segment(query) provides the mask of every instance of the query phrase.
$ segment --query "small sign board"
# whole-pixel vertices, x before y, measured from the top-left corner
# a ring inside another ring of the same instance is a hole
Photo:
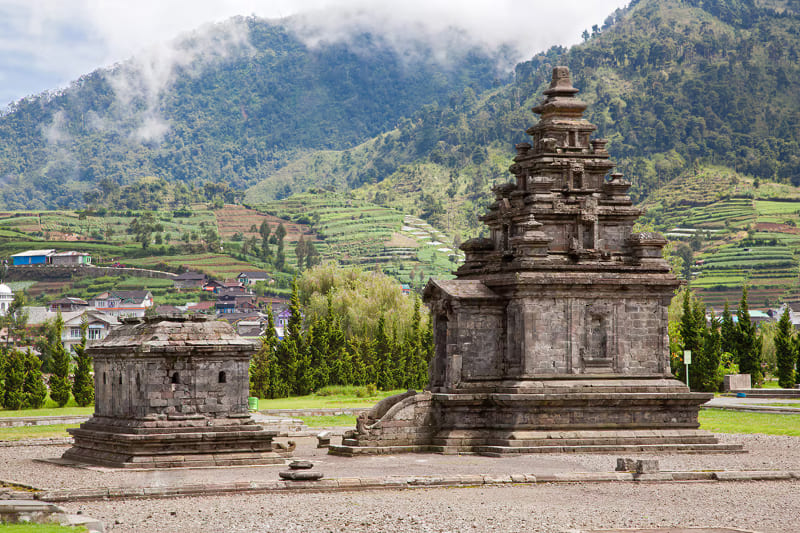
[[[692,363],[691,358],[692,354],[691,350],[685,350],[683,353],[684,356],[683,359],[684,364],[688,365]]]

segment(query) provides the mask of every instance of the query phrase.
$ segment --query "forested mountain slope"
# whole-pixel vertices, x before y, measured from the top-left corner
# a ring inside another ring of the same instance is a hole
[[[472,234],[480,230],[476,220],[492,183],[507,181],[514,143],[526,140],[524,130],[538,119],[529,111],[540,99],[554,64],[568,64],[581,97],[589,103],[588,119],[596,123],[620,169],[634,182],[633,194],[638,201],[678,175],[707,164],[721,165],[758,179],[800,184],[800,0],[634,0],[628,8],[615,12],[580,45],[569,49],[556,47],[516,66],[513,80],[505,81],[494,72],[495,58],[473,51],[453,57],[448,68],[427,61],[405,60],[375,36],[309,49],[283,27],[249,18],[228,23],[246,29],[247,39],[233,39],[228,32],[206,40],[216,43],[212,60],[184,59],[156,98],[123,75],[133,68],[122,64],[113,73],[94,72],[61,94],[24,100],[0,118],[0,198],[5,207],[79,205],[85,198],[100,205],[113,203],[118,187],[148,175],[194,186],[195,194],[241,196],[253,206],[313,186],[352,190],[354,195],[419,215],[448,231]],[[171,198],[192,196],[191,188],[178,189]]]
[[[224,183],[231,191],[240,191],[309,151],[346,149],[394,127],[400,119],[431,103],[446,105],[451,94],[469,86],[478,93],[498,82],[500,53],[492,55],[463,38],[450,39],[452,49],[431,51],[431,44],[409,37],[402,51],[378,35],[359,34],[344,42],[320,43],[310,48],[290,29],[292,21],[271,22],[254,18],[241,18],[201,30],[167,47],[108,69],[87,74],[63,91],[26,98],[5,109],[0,119],[0,205],[7,208],[82,207],[85,202],[114,205],[113,193],[147,175],[201,187],[206,182]],[[447,57],[445,65],[430,57]]]
[[[514,143],[527,140],[524,131],[538,120],[529,109],[539,101],[555,64],[569,65],[580,97],[589,103],[587,117],[599,127],[596,135],[610,140],[609,149],[620,170],[635,182],[631,193],[638,202],[666,182],[698,166],[717,164],[760,179],[800,184],[800,1],[635,0],[628,8],[612,14],[604,28],[573,49],[554,48],[517,66],[514,83],[475,97],[467,91],[449,107],[425,110],[397,133],[400,149],[388,154],[375,152],[373,159],[393,172],[381,183],[367,186],[362,194],[408,208],[451,231],[455,226],[478,232],[474,214],[493,183],[507,181]],[[424,147],[424,153],[408,158],[409,146]],[[395,191],[416,191],[414,202]]]

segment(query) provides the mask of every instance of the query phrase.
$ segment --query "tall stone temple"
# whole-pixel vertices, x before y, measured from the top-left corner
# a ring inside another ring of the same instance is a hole
[[[628,450],[647,451],[730,452],[740,448],[719,444],[713,435],[698,429],[698,409],[712,394],[694,393],[670,374],[667,307],[679,283],[660,253],[667,241],[657,233],[632,231],[641,212],[626,194],[631,183],[615,172],[603,139],[590,139],[595,126],[582,117],[587,105],[577,98],[567,67],[556,67],[542,103],[532,109],[541,120],[527,131],[532,141],[516,145],[511,182],[494,187],[494,201],[482,218],[491,236],[463,243],[466,259],[453,280],[430,280],[423,295],[432,312],[436,348],[427,391],[386,398],[358,420],[357,425],[331,453],[347,455],[406,451],[473,452],[490,455],[547,451],[611,452]]]

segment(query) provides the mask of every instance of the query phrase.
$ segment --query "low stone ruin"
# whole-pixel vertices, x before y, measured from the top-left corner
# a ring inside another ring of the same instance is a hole
[[[78,428],[67,430],[74,438],[74,445],[62,457],[76,462],[126,468],[157,468],[203,466],[251,465],[280,463],[294,449],[272,442],[278,431],[267,431],[253,421],[248,411],[249,361],[257,346],[238,336],[229,324],[199,316],[157,317],[125,320],[122,326],[114,330],[102,341],[89,347],[86,351],[93,357],[95,377],[95,411],[93,417]]]

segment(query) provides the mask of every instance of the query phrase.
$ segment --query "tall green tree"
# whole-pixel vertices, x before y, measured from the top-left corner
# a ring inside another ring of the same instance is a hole
[[[61,333],[64,327],[63,319],[59,311],[54,324],[55,331],[59,333],[54,344],[48,348],[51,355],[51,365],[52,373],[50,379],[50,397],[57,403],[59,407],[63,407],[69,400],[71,387],[69,378],[70,370],[70,356],[65,348],[61,339]]]
[[[305,266],[304,262],[307,252],[307,245],[303,235],[300,235],[295,247],[295,253],[297,261],[297,265],[298,271],[302,271],[304,266]]]
[[[292,283],[292,293],[289,306],[290,316],[284,331],[284,337],[277,348],[277,357],[279,369],[278,383],[276,387],[276,393],[280,396],[287,396],[293,393],[298,389],[297,378],[305,348],[303,343],[302,330],[303,319],[300,306],[296,278]]]
[[[267,325],[260,339],[260,347],[251,360],[249,376],[250,386],[250,395],[259,398],[275,398],[273,390],[272,377],[274,372],[276,347],[279,341],[275,330],[274,317],[271,307],[267,308]]]
[[[723,353],[729,353],[733,354],[736,350],[737,340],[737,334],[736,325],[731,314],[728,301],[726,299],[721,319],[720,329],[721,339],[721,349]]]
[[[25,398],[23,389],[25,377],[25,358],[24,353],[15,348],[11,348],[5,352],[5,361],[3,406],[7,409],[17,410],[22,407]]]
[[[781,388],[792,388],[795,383],[795,366],[797,362],[797,357],[796,344],[793,339],[794,331],[791,323],[789,306],[787,304],[778,322],[774,340],[776,355],[778,382]]]
[[[394,387],[394,370],[393,366],[391,340],[386,332],[385,319],[382,315],[378,321],[377,334],[376,334],[374,351],[376,364],[376,379],[375,384],[381,390],[392,390]]]
[[[691,290],[687,289],[683,293],[682,312],[679,331],[682,341],[681,347],[682,351],[691,350],[693,357],[699,357],[705,328],[704,305],[694,296]],[[682,364],[678,364],[672,369],[677,379],[685,380],[685,366]]]
[[[24,293],[20,292],[14,294],[13,299],[5,315],[0,319],[0,323],[7,329],[6,340],[6,346],[13,345],[23,345],[27,343],[27,328],[28,314],[25,308],[27,303]]]
[[[752,323],[749,311],[747,298],[749,294],[746,285],[743,289],[742,296],[737,314],[737,337],[736,350],[737,362],[742,373],[751,375],[752,383],[757,384],[762,383],[763,377],[761,366],[762,358],[762,340],[757,330],[756,326]]]
[[[275,233],[277,240],[277,247],[276,256],[274,264],[276,269],[283,270],[285,263],[285,259],[284,240],[287,232],[282,222],[277,226]]]
[[[29,348],[24,355],[24,372],[23,393],[24,397],[23,402],[23,407],[35,409],[41,408],[45,403],[47,395],[47,390],[41,370],[42,362]]]
[[[94,390],[94,382],[91,374],[93,366],[92,358],[86,352],[88,325],[88,321],[85,314],[80,325],[81,335],[81,342],[74,347],[76,365],[73,379],[72,392],[76,402],[79,406],[84,407],[93,404],[95,395]]]
[[[701,348],[693,359],[693,363],[690,366],[690,386],[692,390],[698,390],[708,392],[715,392],[719,389],[718,374],[721,358],[721,346],[720,321],[712,312],[709,326],[703,330],[703,339]]]
[[[262,253],[262,258],[265,262],[271,258],[272,254],[270,246],[269,239],[271,231],[270,225],[268,224],[267,220],[263,220],[259,228],[259,233],[262,239],[262,245],[261,249]]]

